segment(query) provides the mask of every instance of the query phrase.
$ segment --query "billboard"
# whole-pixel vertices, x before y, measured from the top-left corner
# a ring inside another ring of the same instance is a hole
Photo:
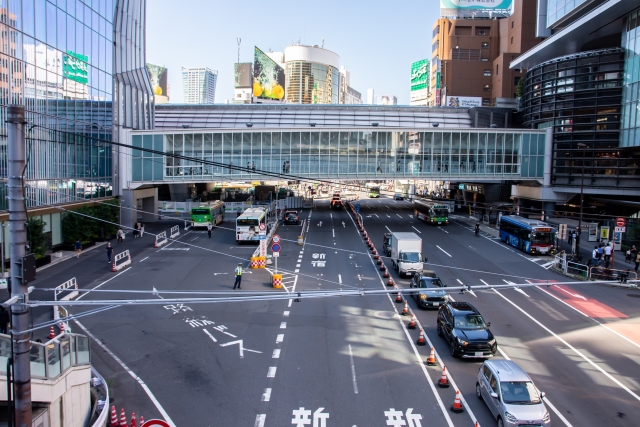
[[[451,96],[446,96],[446,106],[451,107],[478,107],[482,106],[482,97],[473,97]]]
[[[234,88],[251,88],[252,84],[252,72],[251,63],[234,63]]]
[[[72,51],[67,51],[63,57],[63,77],[70,80],[86,85],[88,84],[88,56],[79,54]]]
[[[164,96],[168,96],[168,70],[164,67],[151,64],[146,64],[151,83],[152,88],[154,95]]]
[[[411,92],[418,91],[418,90],[427,89],[429,73],[428,71],[429,65],[429,61],[426,59],[411,63]]]
[[[440,9],[465,9],[488,10],[503,10],[510,9],[513,2],[513,0],[440,0]]]
[[[285,74],[284,69],[260,50],[259,48],[255,47],[253,78],[253,95],[259,98],[263,98],[275,100],[284,100],[285,90],[284,91],[285,81]]]

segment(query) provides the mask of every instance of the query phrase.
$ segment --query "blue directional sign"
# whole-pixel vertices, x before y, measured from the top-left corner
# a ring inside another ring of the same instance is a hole
[[[279,244],[275,243],[272,246],[272,251],[275,252],[279,252],[281,248]]]
[[[360,205],[358,202],[356,205],[356,212],[359,213],[360,211]]]

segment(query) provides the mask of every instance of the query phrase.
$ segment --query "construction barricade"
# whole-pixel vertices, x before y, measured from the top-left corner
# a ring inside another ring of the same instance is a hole
[[[272,274],[272,287],[275,288],[282,288],[283,284],[282,283],[282,275],[280,274]]]
[[[68,294],[64,297],[59,299],[58,296],[63,292],[72,289],[78,290],[77,282],[75,277],[68,281],[56,287],[54,293],[54,301],[59,301],[57,300],[64,301],[69,300],[74,298],[78,295],[78,291],[73,291]],[[57,320],[60,318],[60,307],[56,305],[57,306],[53,306],[53,318]]]
[[[159,233],[161,234],[156,235],[155,243],[154,244],[154,248],[158,248],[167,243],[168,241],[166,234],[166,232]]]
[[[171,228],[170,233],[170,238],[173,239],[174,239],[180,235],[180,233],[179,226],[175,226]]]
[[[266,257],[264,256],[258,256],[260,257],[255,257],[257,258],[258,266],[257,268],[262,268],[262,269],[266,268]]]
[[[259,267],[259,257],[252,256],[250,259],[250,263],[249,268],[254,269],[260,268]]]
[[[132,263],[131,257],[129,251],[130,250],[125,250],[125,251],[121,253],[116,255],[112,264],[112,271],[115,272]]]

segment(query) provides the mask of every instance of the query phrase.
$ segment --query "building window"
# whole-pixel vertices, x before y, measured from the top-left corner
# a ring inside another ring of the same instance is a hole
[[[435,27],[432,34],[432,38],[439,34],[440,27],[439,25]]]
[[[432,44],[432,53],[437,51],[439,47],[439,41],[437,41]]]
[[[514,21],[511,21],[511,27],[513,30],[514,26]]]
[[[500,74],[499,73],[499,64],[496,64],[496,75]]]
[[[482,49],[488,49],[489,47],[489,43],[487,42],[482,42]]]
[[[477,28],[476,35],[480,36],[484,36],[488,35],[488,29],[486,28]]]
[[[490,77],[491,75],[491,70],[489,69],[485,69],[484,72],[484,76],[486,77]]]
[[[514,78],[514,84],[516,87],[519,83],[521,79],[521,77],[517,76],[515,77]]]
[[[514,40],[512,36],[511,38],[511,43],[512,45]]]
[[[483,84],[483,89],[485,92],[489,92],[491,89],[490,90],[490,86],[489,84],[485,84],[484,86]]]
[[[490,106],[491,104],[491,103],[489,98],[482,98],[482,105],[485,106]]]

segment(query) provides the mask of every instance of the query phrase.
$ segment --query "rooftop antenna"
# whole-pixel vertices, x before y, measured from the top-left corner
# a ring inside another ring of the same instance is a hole
[[[237,63],[239,63],[240,53],[241,38],[240,37],[236,37],[238,48],[238,59]]]
[[[325,40],[323,35],[322,40],[322,48],[324,48],[324,42]]]

